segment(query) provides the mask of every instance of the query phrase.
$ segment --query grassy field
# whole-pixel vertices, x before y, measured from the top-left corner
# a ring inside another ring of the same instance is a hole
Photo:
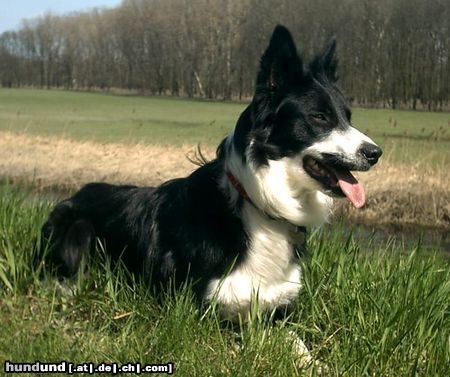
[[[236,334],[221,323],[213,309],[202,311],[195,307],[188,289],[158,304],[142,285],[125,283],[123,271],[100,266],[96,257],[92,263],[89,275],[81,276],[64,289],[48,276],[41,281],[37,272],[30,268],[34,240],[49,209],[49,202],[31,197],[16,188],[0,185],[0,334],[0,361],[32,361],[107,362],[174,363],[176,376],[275,376],[316,375],[317,369],[299,370],[290,349],[289,330],[297,332],[320,362],[327,365],[329,376],[448,376],[450,372],[450,269],[447,261],[437,254],[422,251],[420,246],[408,250],[392,241],[375,246],[368,239],[363,248],[351,238],[324,231],[313,233],[309,241],[311,256],[304,262],[305,286],[298,299],[293,317],[273,328],[258,316],[252,317],[248,326],[238,330],[240,349],[236,347]]]
[[[46,135],[60,135],[82,140],[94,140],[100,142],[134,142],[138,141],[157,144],[179,144],[216,143],[231,130],[244,106],[243,104],[212,102],[190,101],[174,98],[168,98],[108,95],[91,93],[56,91],[22,90],[10,90],[0,89],[0,128],[17,131],[24,130],[31,133]]]
[[[93,140],[101,142],[122,142],[129,143],[140,142],[156,144],[195,144],[200,143],[214,146],[232,130],[240,113],[246,105],[242,103],[209,102],[170,98],[107,95],[92,93],[32,90],[0,89],[0,130],[25,131],[33,134],[50,135],[62,135],[81,140]],[[374,138],[385,150],[385,159],[410,163],[424,162],[434,166],[450,163],[450,113],[438,113],[364,109],[354,109],[353,121],[354,125]]]
[[[98,262],[99,255],[90,262],[89,274],[81,276],[63,288],[44,271],[44,280],[31,266],[33,245],[52,203],[43,196],[30,195],[26,189],[0,184],[0,356],[0,360],[25,361],[115,362],[174,363],[176,376],[270,376],[317,375],[317,369],[300,370],[290,350],[289,330],[296,331],[332,376],[450,376],[450,262],[440,250],[431,251],[421,245],[420,240],[404,243],[394,239],[380,240],[368,233],[354,238],[334,227],[313,231],[309,241],[310,257],[304,261],[305,287],[299,296],[293,317],[272,327],[256,315],[245,328],[237,329],[240,340],[237,348],[236,333],[222,324],[212,308],[206,312],[194,306],[189,289],[158,303],[142,284],[125,283],[124,270],[112,271]],[[157,179],[165,179],[179,167],[181,175],[188,167],[181,164],[185,150],[173,146],[202,143],[212,148],[231,130],[245,104],[195,101],[167,98],[151,98],[56,91],[17,90],[0,89],[0,130],[27,134],[17,139],[10,133],[0,133],[0,137],[16,142],[12,149],[0,141],[6,151],[5,160],[17,149],[28,157],[21,164],[11,163],[8,167],[29,166],[31,176],[37,172],[33,159],[44,160],[40,177],[58,173],[64,164],[64,182],[73,188],[90,159],[95,159],[97,168],[84,178],[104,177],[111,180],[148,180],[148,170],[160,170]],[[421,186],[429,191],[424,206],[444,208],[449,189],[445,185],[450,159],[450,114],[383,110],[354,109],[354,124],[384,146],[383,171],[370,176],[368,187],[385,186],[368,209],[376,219],[382,206],[392,207],[396,213],[410,207],[431,224],[424,211],[412,205]],[[400,182],[413,191],[404,191],[409,201],[394,199]],[[28,135],[65,136],[76,140],[36,139]],[[417,167],[418,163],[440,169],[435,173]],[[170,164],[162,159],[168,148],[172,148]],[[137,149],[135,142],[150,144]],[[111,142],[131,144],[123,146]]]

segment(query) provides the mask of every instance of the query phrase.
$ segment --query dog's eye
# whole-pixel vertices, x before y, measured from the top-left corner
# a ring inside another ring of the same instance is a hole
[[[314,120],[322,122],[328,121],[327,120],[326,116],[322,113],[315,113],[317,114],[312,114],[312,116],[314,119]]]

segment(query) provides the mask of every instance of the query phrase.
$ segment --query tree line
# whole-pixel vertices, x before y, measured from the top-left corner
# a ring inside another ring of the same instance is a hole
[[[340,63],[339,72],[343,88],[355,104],[366,106],[421,108],[436,110],[448,108],[449,94],[449,26],[450,14],[448,0],[235,0],[124,0],[119,7],[111,9],[97,9],[60,16],[50,14],[24,21],[18,30],[5,32],[0,35],[0,84],[4,87],[28,87],[94,90],[126,89],[154,95],[167,95],[226,99],[247,98],[251,96],[260,56],[276,23],[284,24],[292,31],[300,53],[307,59],[322,49],[333,35],[337,37]]]

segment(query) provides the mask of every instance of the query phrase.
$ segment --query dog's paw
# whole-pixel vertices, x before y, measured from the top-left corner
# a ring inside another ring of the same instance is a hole
[[[296,364],[300,369],[304,369],[308,368],[313,364],[314,360],[310,352],[307,347],[294,331],[289,331],[289,335],[292,340],[292,350],[293,354],[296,359]]]
[[[329,371],[328,366],[322,362],[313,358],[312,354],[302,340],[298,336],[294,331],[289,331],[289,334],[292,339],[292,351],[295,358],[296,366],[300,369],[305,369],[314,368],[317,374],[322,375],[327,375]]]

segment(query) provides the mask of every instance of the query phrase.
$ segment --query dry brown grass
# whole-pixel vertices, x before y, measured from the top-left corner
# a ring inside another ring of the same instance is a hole
[[[196,168],[185,156],[194,154],[196,146],[186,146],[180,147],[145,145],[100,144],[91,142],[82,142],[53,137],[44,137],[6,132],[0,132],[0,175],[9,180],[19,182],[32,181],[35,186],[43,190],[50,188],[74,189],[90,181],[105,181],[115,183],[131,183],[141,185],[155,185],[172,178],[184,176]],[[450,204],[449,173],[445,168],[429,170],[421,166],[402,165],[381,161],[371,172],[359,174],[359,179],[366,187],[368,198],[367,205],[361,210],[354,210],[344,201],[340,201],[336,208],[336,213],[362,223],[423,226],[450,229]],[[205,148],[204,153],[211,159],[214,155],[214,150]]]
[[[358,211],[352,209],[348,203],[341,201],[336,208],[336,215],[344,215],[348,218],[363,223],[405,226],[420,226],[433,228],[450,229],[450,203],[449,172],[443,167],[439,169],[432,169],[419,164],[413,165],[395,164],[381,160],[379,164],[370,172],[358,174],[358,179],[363,182],[367,192],[368,201],[363,209]]]
[[[194,153],[196,147],[190,146],[179,147],[144,145],[102,144],[91,142],[81,142],[63,138],[36,136],[6,132],[0,132],[0,175],[14,181],[31,180],[41,189],[46,189],[50,187],[77,188],[88,182],[97,181],[104,181],[114,183],[126,183],[142,185],[155,185],[172,178],[184,176],[196,167],[185,157]],[[209,158],[213,156],[213,151],[207,149],[203,150]]]

